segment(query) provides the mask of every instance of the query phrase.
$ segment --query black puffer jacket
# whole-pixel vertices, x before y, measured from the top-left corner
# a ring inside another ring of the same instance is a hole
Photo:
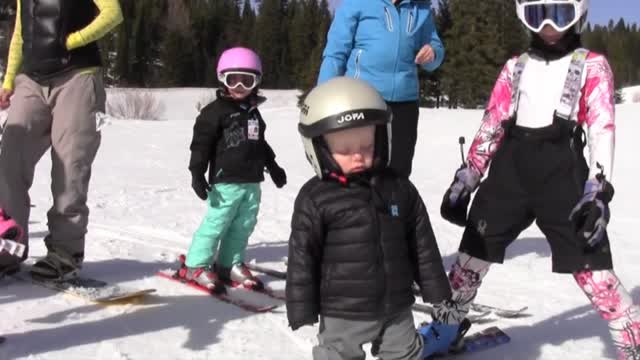
[[[219,91],[216,100],[203,108],[194,125],[192,142],[190,146],[191,154],[189,168],[193,176],[203,176],[209,170],[208,180],[210,184],[221,183],[254,183],[263,181],[265,167],[270,170],[276,165],[274,152],[265,139],[265,131],[266,125],[257,108],[266,98],[253,95],[244,102],[235,101],[227,97]]]
[[[369,320],[404,310],[413,304],[412,284],[415,280],[420,285],[424,301],[437,303],[450,297],[451,291],[426,209],[416,189],[410,181],[387,174],[372,176],[363,175],[351,179],[346,185],[335,181],[325,181],[315,178],[305,183],[296,199],[292,221],[292,232],[290,237],[286,291],[286,301],[289,324],[293,329],[316,322],[319,315],[343,318]]]
[[[46,79],[71,69],[97,66],[101,66],[101,58],[98,46],[95,42],[73,50],[66,50],[66,40],[68,35],[85,27],[93,21],[98,14],[98,9],[92,0],[21,0],[21,17],[23,45],[23,58],[22,71],[37,81]]]

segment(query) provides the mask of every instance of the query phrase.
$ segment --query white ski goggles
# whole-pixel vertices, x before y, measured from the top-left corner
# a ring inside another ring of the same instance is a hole
[[[523,13],[522,15],[525,25],[532,31],[539,33],[545,25],[550,25],[560,32],[563,32],[569,29],[578,22],[579,18],[578,14],[578,10],[575,2],[570,2],[562,1],[551,3],[544,1],[533,1],[521,0],[520,3]]]
[[[260,80],[260,76],[254,73],[241,71],[230,71],[219,74],[218,78],[220,82],[224,84],[228,89],[234,89],[240,86],[247,90],[252,90],[259,84]]]

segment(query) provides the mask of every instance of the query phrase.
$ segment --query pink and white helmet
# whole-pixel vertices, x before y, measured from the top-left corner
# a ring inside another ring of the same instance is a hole
[[[257,75],[262,75],[262,66],[260,58],[253,50],[242,47],[235,47],[224,51],[220,57],[217,66],[217,74],[219,78],[224,73],[230,71],[244,71],[254,73]]]

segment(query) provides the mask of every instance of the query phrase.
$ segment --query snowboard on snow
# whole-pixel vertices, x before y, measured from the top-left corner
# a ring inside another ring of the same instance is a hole
[[[15,273],[13,277],[24,281],[28,281],[32,283],[46,288],[52,290],[70,295],[91,302],[102,304],[110,304],[124,302],[136,299],[157,291],[152,288],[143,289],[115,284],[85,276],[80,276],[66,280],[56,280],[46,279],[22,273]],[[23,265],[23,268],[28,271],[28,267]]]

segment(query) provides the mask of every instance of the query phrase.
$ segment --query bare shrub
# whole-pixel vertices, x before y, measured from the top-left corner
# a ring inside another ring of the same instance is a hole
[[[150,120],[161,120],[165,110],[164,105],[156,99],[151,91],[139,89],[129,89],[125,90],[114,91],[110,92],[106,106],[107,114],[113,117],[123,119]]]
[[[214,91],[209,91],[207,92],[202,94],[197,102],[195,106],[197,111],[199,112],[207,105],[216,100],[216,96]]]

